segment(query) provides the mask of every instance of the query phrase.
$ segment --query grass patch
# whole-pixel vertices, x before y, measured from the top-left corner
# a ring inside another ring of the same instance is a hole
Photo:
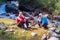
[[[44,28],[39,28],[35,26],[34,25],[31,29],[27,30],[26,30],[24,33],[22,29],[17,27],[16,25],[11,25],[16,21],[11,19],[5,18],[0,18],[0,23],[4,23],[5,26],[9,28],[12,26],[15,28],[13,28],[15,32],[16,33],[12,32],[9,32],[3,34],[3,36],[0,31],[0,35],[1,34],[0,39],[3,40],[41,40],[42,35],[48,32],[47,31],[47,30],[42,29]],[[37,34],[37,35],[33,37],[32,37],[31,33],[34,32]]]

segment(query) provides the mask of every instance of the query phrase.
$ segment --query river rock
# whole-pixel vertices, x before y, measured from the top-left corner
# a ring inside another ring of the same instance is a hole
[[[33,37],[37,35],[35,32],[32,32],[31,34]]]
[[[2,30],[6,28],[3,24],[0,24],[0,29],[2,29]]]

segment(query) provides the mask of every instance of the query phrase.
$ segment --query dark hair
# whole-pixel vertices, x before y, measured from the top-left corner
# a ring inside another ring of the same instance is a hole
[[[18,12],[22,12],[24,11],[18,10]]]
[[[18,10],[20,11],[17,12],[24,12],[22,11]]]

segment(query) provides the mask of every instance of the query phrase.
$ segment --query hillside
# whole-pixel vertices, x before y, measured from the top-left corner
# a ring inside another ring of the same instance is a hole
[[[42,28],[36,27],[38,26],[33,26],[32,28],[25,30],[21,30],[23,29],[19,28],[14,24],[15,20],[10,19],[6,18],[0,18],[0,24],[4,24],[5,27],[7,27],[7,29],[12,29],[12,31],[3,32],[6,30],[0,30],[0,37],[1,35],[0,39],[3,40],[41,40],[42,35],[45,33],[47,33],[47,30],[45,30]],[[37,35],[34,36],[31,34],[35,33]]]

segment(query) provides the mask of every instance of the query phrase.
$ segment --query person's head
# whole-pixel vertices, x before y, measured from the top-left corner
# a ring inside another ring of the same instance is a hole
[[[40,12],[39,17],[42,17],[42,13],[41,14]]]
[[[21,11],[19,11],[19,16],[23,15],[23,12]]]

